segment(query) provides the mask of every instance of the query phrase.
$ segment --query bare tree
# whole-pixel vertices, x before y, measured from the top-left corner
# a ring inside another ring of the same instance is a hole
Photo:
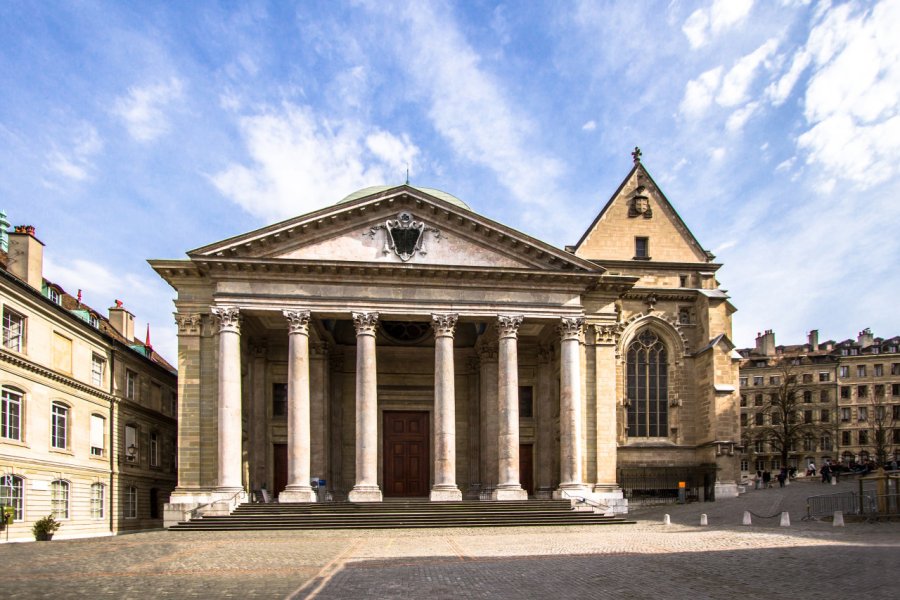
[[[870,402],[872,413],[873,432],[872,445],[877,465],[884,466],[888,461],[888,456],[892,453],[893,445],[892,435],[894,420],[893,407],[885,401],[884,386],[876,386]]]
[[[750,427],[744,438],[748,443],[754,440],[765,441],[781,456],[781,464],[787,466],[789,455],[806,436],[818,437],[824,430],[819,424],[805,421],[801,414],[802,397],[804,390],[794,365],[787,359],[783,359],[778,366],[779,372],[778,387],[764,402],[761,412],[768,417],[763,425],[755,425]]]

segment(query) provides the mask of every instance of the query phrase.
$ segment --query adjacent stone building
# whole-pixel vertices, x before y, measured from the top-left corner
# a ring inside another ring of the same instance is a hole
[[[811,330],[806,344],[776,345],[774,331],[768,330],[757,336],[755,348],[740,349],[741,424],[745,435],[741,456],[741,469],[744,476],[767,470],[775,472],[784,466],[804,472],[811,461],[819,468],[827,460],[849,467],[870,461],[900,460],[900,337],[876,338],[868,328],[859,333],[857,339],[819,341],[819,331]],[[771,424],[771,417],[764,409],[785,378],[789,376],[796,398],[796,420],[814,425],[790,447],[788,465],[783,465],[780,451],[758,431]]]
[[[627,497],[676,494],[680,480],[699,498],[736,494],[739,472],[735,448],[739,443],[738,358],[730,338],[733,307],[714,277],[719,265],[699,244],[645,169],[636,150],[633,168],[575,245],[561,250],[483,216],[449,193],[408,185],[365,188],[328,207],[188,252],[186,260],[151,260],[151,265],[177,292],[179,399],[178,484],[171,501],[172,519],[185,516],[190,508],[215,501],[226,510],[247,498],[246,492],[264,489],[285,501],[336,499],[379,501],[386,497],[426,497],[442,501],[585,496],[625,509]]]
[[[31,524],[50,513],[62,523],[56,538],[97,536],[162,527],[162,508],[175,485],[176,375],[173,368],[147,344],[134,339],[134,317],[118,302],[103,316],[55,284],[43,278],[43,243],[36,238],[34,227],[18,227],[7,236],[3,226],[3,248],[0,252],[0,310],[2,314],[2,342],[0,346],[0,504],[13,507],[14,520],[0,540],[32,540]]]

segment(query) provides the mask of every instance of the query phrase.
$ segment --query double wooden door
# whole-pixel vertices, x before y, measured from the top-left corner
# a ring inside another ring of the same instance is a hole
[[[427,411],[384,411],[383,416],[383,458],[384,464],[383,473],[384,493],[385,497],[420,497],[429,495],[429,432]]]

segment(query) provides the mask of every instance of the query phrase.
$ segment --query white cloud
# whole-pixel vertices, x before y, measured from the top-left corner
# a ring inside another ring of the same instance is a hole
[[[735,106],[746,101],[749,89],[755,77],[760,66],[767,66],[769,59],[775,52],[778,46],[778,41],[773,38],[768,40],[755,50],[741,58],[728,72],[723,78],[721,88],[716,98],[716,102],[722,106],[728,107]]]
[[[170,127],[166,110],[171,104],[182,97],[182,82],[176,78],[171,78],[168,82],[129,88],[127,95],[116,99],[112,111],[123,120],[131,136],[138,141],[145,142],[151,141],[168,132]]]
[[[75,136],[67,148],[61,148],[54,144],[54,149],[47,155],[47,167],[59,175],[75,181],[84,181],[90,177],[93,167],[92,158],[103,149],[103,143],[95,127],[86,123],[76,127]]]
[[[558,192],[557,180],[565,170],[562,161],[544,151],[535,143],[537,123],[512,102],[498,81],[481,66],[481,58],[467,42],[449,14],[435,12],[444,9],[422,4],[412,11],[401,5],[389,16],[409,25],[397,49],[419,94],[423,95],[429,104],[428,115],[436,131],[448,140],[455,153],[466,160],[487,167],[520,203],[549,206]]]
[[[821,20],[811,31],[805,48],[799,52],[809,52],[813,68],[805,93],[805,117],[809,128],[797,137],[797,147],[805,152],[807,164],[819,166],[824,185],[835,178],[851,180],[863,189],[882,182],[900,173],[900,46],[894,40],[896,31],[900,30],[900,2],[879,2],[871,11],[863,11],[852,5],[842,5],[823,13]]]
[[[698,78],[687,83],[684,96],[680,106],[680,112],[689,117],[695,118],[701,116],[712,103],[713,96],[720,84],[723,69],[720,67],[716,67],[701,74]]]
[[[734,27],[746,18],[753,6],[753,0],[715,0],[708,8],[695,10],[686,20],[682,28],[692,48],[698,48],[723,32]]]
[[[802,49],[794,55],[790,68],[787,73],[783,74],[778,81],[769,85],[766,91],[767,98],[776,106],[780,105],[788,98],[802,73],[809,66],[811,57],[809,53]]]
[[[589,120],[582,125],[582,130],[587,131],[593,131],[595,130],[597,125],[595,121],[593,120]]]
[[[720,163],[724,159],[726,155],[726,149],[723,147],[717,147],[709,150],[708,154],[712,162]]]
[[[760,102],[750,102],[741,108],[734,111],[728,118],[726,122],[726,128],[728,132],[733,133],[741,131],[748,120],[760,109]]]
[[[304,213],[335,202],[350,192],[371,185],[402,182],[407,164],[411,164],[420,151],[405,135],[396,136],[388,132],[350,120],[332,122],[304,106],[286,104],[280,108],[241,118],[240,127],[253,165],[232,164],[222,171],[211,176],[211,181],[220,192],[253,214],[268,220],[275,220]]]
[[[775,169],[776,172],[788,171],[792,168],[796,161],[796,156],[787,159],[778,164]]]

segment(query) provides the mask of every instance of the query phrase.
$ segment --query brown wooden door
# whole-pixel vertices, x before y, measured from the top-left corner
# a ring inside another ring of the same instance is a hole
[[[288,449],[287,444],[273,444],[273,460],[274,464],[273,483],[274,488],[272,491],[275,497],[286,488],[288,475]]]
[[[384,466],[383,471],[384,493],[385,497],[416,497],[427,496],[429,491],[429,450],[428,413],[423,411],[384,411],[383,416],[383,456]]]
[[[533,444],[521,444],[519,451],[519,462],[520,484],[523,489],[527,491],[529,496],[534,496],[533,457]]]

